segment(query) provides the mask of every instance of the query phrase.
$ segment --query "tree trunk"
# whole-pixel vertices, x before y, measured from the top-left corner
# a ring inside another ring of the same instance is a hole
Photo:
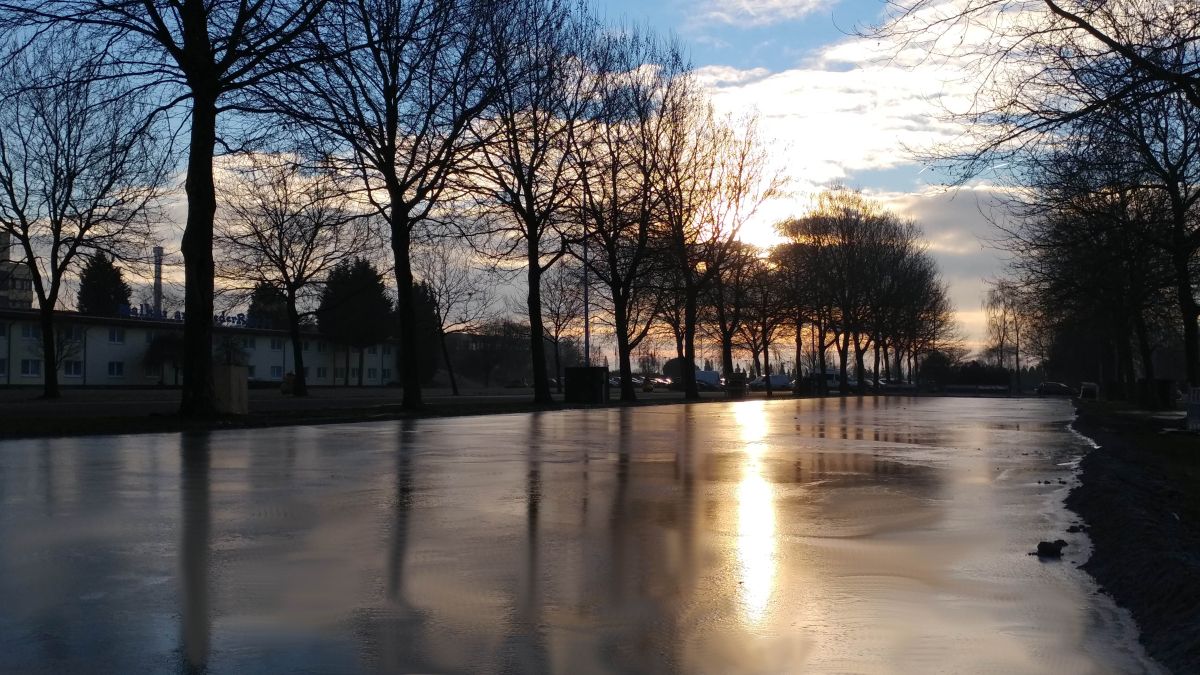
[[[733,350],[733,336],[732,332],[721,331],[721,348],[722,368],[723,374],[727,381],[731,377],[734,372],[734,367],[732,354]]]
[[[854,346],[855,360],[857,375],[857,392],[860,396],[866,393],[866,375],[864,355],[867,347],[860,347],[859,342],[860,335],[854,335]]]
[[[1135,331],[1138,343],[1139,357],[1142,363],[1143,384],[1142,395],[1143,403],[1152,409],[1162,408],[1167,402],[1159,400],[1153,361],[1153,349],[1150,343],[1147,326],[1141,309],[1134,311]]]
[[[555,376],[557,394],[563,394],[563,372],[561,364],[561,335],[554,340],[554,355],[556,378]]]
[[[391,235],[397,285],[397,304],[400,334],[400,346],[398,358],[403,391],[402,408],[406,410],[419,410],[422,406],[422,398],[419,367],[420,361],[413,288],[414,284],[410,256],[410,236],[408,214],[399,206],[403,202],[397,189],[388,191],[391,202]]]
[[[45,301],[39,308],[39,319],[42,335],[43,365],[43,399],[58,399],[61,395],[58,379],[58,361],[56,347],[56,337],[54,329],[53,301]],[[10,334],[9,341],[14,338]],[[10,363],[9,368],[13,367]]]
[[[697,317],[698,292],[693,289],[685,289],[684,325],[684,356],[685,362],[683,370],[684,380],[684,399],[689,400],[699,400],[700,397],[695,374],[695,336]]]
[[[530,324],[530,348],[535,404],[548,404],[553,403],[546,372],[545,350],[540,288],[540,280],[542,273],[539,260],[539,247],[536,239],[529,237],[527,253],[527,306]]]
[[[848,375],[849,357],[849,332],[844,332],[837,340],[837,350],[839,357],[839,393],[845,395],[849,393]]]
[[[762,340],[763,352],[763,363],[766,395],[771,398],[773,391],[771,379],[771,372],[769,352],[769,341],[767,335],[767,327],[763,326]]]
[[[295,291],[288,291],[288,312],[289,330],[293,347],[294,378],[292,392],[294,396],[302,397],[308,395],[302,352],[302,340],[300,330],[300,321],[296,306]]]
[[[880,345],[878,340],[874,340],[874,347],[873,376],[873,393],[877,395],[880,391],[879,375],[880,357]]]
[[[1015,394],[1020,396],[1021,390],[1021,378],[1020,343],[1020,331],[1018,322],[1014,319],[1014,357],[1015,365]]]
[[[215,393],[212,368],[212,325],[214,284],[213,227],[216,204],[212,163],[216,140],[216,86],[214,82],[208,89],[193,84],[193,93],[188,165],[185,187],[187,198],[187,217],[181,247],[185,263],[185,301],[183,366],[184,380],[179,413],[185,417],[203,417],[215,414]]]
[[[635,402],[637,399],[632,380],[631,353],[632,349],[629,344],[628,331],[628,310],[625,297],[620,293],[620,289],[611,289],[614,300],[614,327],[617,340],[618,357],[620,377],[620,401],[625,402]]]
[[[822,395],[828,394],[827,380],[826,376],[827,368],[827,362],[824,344],[824,329],[822,324],[817,324],[818,329],[814,336],[814,349],[817,351],[818,365],[820,372],[818,380],[818,392]]]
[[[1185,358],[1187,379],[1191,386],[1200,386],[1200,329],[1197,324],[1200,311],[1195,300],[1190,274],[1188,254],[1178,245],[1172,256],[1177,297],[1183,322]]]
[[[803,321],[798,316],[795,320],[795,372],[793,389],[794,393],[800,393],[803,370],[801,365],[803,360],[802,347],[802,331]]]
[[[439,331],[441,345],[443,356],[451,386],[453,396],[458,396],[459,392],[453,367],[448,350],[446,335],[443,331]]]

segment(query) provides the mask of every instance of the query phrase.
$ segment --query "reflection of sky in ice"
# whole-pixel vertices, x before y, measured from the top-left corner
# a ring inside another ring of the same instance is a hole
[[[780,400],[221,432],[5,442],[0,451],[0,672],[163,672],[201,666],[209,672],[969,672],[1041,673],[1051,652],[1059,673],[1145,670],[1127,624],[1072,564],[1046,566],[1024,554],[1036,539],[1066,530],[1060,488],[1034,481],[1069,474],[1063,465],[1085,447],[1062,428],[1072,410],[1062,402],[947,399]],[[1063,535],[1081,556],[1084,535]]]

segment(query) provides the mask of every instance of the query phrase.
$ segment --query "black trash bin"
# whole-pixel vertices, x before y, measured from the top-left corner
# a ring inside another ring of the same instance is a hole
[[[565,372],[565,381],[564,398],[567,403],[593,404],[609,402],[608,369],[603,367],[566,367]]]

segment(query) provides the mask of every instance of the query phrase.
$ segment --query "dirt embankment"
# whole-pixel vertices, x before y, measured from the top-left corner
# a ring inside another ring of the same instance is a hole
[[[1117,602],[1131,611],[1141,630],[1141,641],[1151,656],[1176,673],[1200,673],[1200,437],[1179,432],[1175,423],[1085,408],[1080,410],[1074,427],[1102,446],[1087,455],[1081,463],[1081,484],[1070,493],[1066,505],[1085,519],[1095,551],[1084,567]]]

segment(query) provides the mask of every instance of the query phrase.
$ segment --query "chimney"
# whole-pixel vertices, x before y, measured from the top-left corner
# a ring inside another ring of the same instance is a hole
[[[154,274],[153,297],[153,305],[154,315],[156,319],[161,317],[162,313],[162,271],[163,249],[160,245],[153,248],[154,258]]]

